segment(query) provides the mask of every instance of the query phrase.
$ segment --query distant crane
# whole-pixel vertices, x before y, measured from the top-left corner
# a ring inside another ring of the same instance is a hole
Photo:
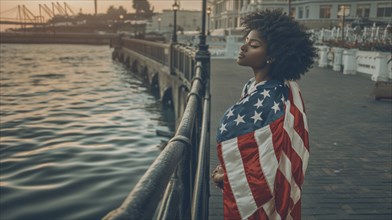
[[[71,16],[75,15],[75,14],[71,7],[64,1],[63,5],[58,2],[52,2],[50,7],[45,4],[39,4],[39,15],[37,16],[32,13],[25,5],[19,5],[11,9],[1,12],[2,17],[0,19],[0,24],[19,24],[23,29],[27,25],[45,25],[48,20],[51,19],[57,15],[66,16]],[[5,14],[9,15],[6,18]],[[12,15],[7,14],[14,14]],[[46,20],[45,18],[46,15]]]

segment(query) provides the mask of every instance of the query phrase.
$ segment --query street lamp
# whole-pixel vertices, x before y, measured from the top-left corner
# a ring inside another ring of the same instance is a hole
[[[157,19],[158,23],[158,29],[160,33],[161,30],[161,18],[160,17]]]
[[[210,21],[211,7],[208,7],[206,11],[208,19],[207,19],[208,21],[207,28],[208,26],[207,30],[207,34],[209,37],[210,33]]]
[[[176,15],[177,17],[177,12],[179,9],[179,5],[178,5],[176,0],[174,1],[176,2],[172,5],[172,9],[174,13],[174,22],[172,38],[172,43],[177,43],[177,22]]]

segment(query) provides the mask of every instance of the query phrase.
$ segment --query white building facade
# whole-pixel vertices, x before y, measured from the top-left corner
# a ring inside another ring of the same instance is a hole
[[[345,20],[353,20],[359,18],[365,18],[374,21],[387,23],[391,23],[392,15],[392,0],[292,0],[289,2],[289,0],[209,0],[212,12],[208,22],[210,23],[210,29],[217,33],[224,31],[228,34],[232,33],[236,34],[240,28],[240,18],[245,15],[253,11],[271,9],[280,9],[287,13],[291,4],[290,15],[309,28],[331,28],[338,25],[344,14]]]
[[[191,31],[196,31],[200,30],[201,26],[201,12],[192,10],[179,10],[176,15],[177,19],[177,30],[181,32],[184,31],[184,32]],[[150,21],[147,26],[147,32],[167,33],[171,33],[173,30],[174,21],[173,10],[163,10],[162,13],[158,13],[154,15]]]

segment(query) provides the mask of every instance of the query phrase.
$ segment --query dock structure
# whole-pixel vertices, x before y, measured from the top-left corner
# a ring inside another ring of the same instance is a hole
[[[392,156],[392,102],[388,100],[376,101],[372,96],[374,82],[366,75],[345,75],[327,68],[313,67],[299,82],[305,104],[309,127],[310,139],[310,158],[303,188],[302,201],[302,219],[308,220],[325,219],[388,219],[392,217],[391,205],[392,191],[391,185],[392,181]],[[217,158],[215,137],[220,119],[225,111],[238,100],[243,86],[252,75],[251,69],[238,66],[233,59],[229,60],[213,59],[211,63],[211,129],[210,172],[219,164]],[[209,220],[223,220],[222,198],[220,190],[210,183]]]

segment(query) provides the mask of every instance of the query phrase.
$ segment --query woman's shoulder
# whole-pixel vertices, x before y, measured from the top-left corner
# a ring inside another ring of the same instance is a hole
[[[253,76],[252,78],[251,78],[247,81],[243,87],[241,94],[241,97],[243,97],[248,94],[250,89],[252,86],[253,85],[254,85],[256,80],[255,79]]]

